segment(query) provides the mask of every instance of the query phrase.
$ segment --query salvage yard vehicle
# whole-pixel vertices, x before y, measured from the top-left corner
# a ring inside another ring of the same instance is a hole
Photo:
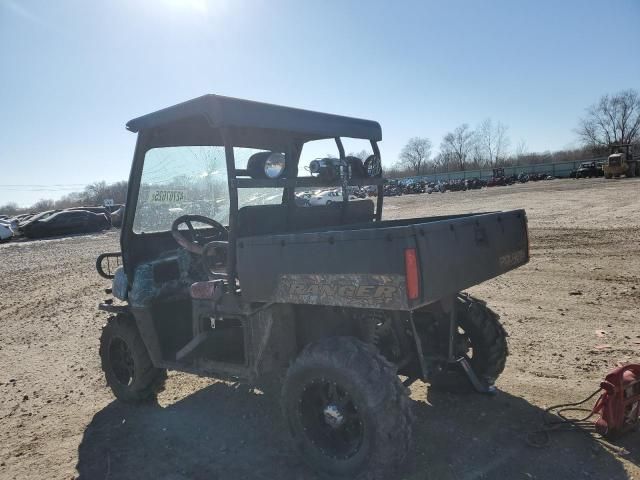
[[[575,173],[575,178],[583,178],[600,177],[604,175],[603,169],[603,165],[598,162],[593,161],[591,162],[582,162],[578,168]]]
[[[31,216],[20,221],[17,228],[18,232],[22,234],[24,232],[24,228],[31,223],[36,222],[39,220],[43,220],[56,213],[62,211],[58,209],[56,210],[50,210],[39,213]]]
[[[61,235],[96,232],[110,228],[110,221],[105,215],[82,210],[63,210],[41,218],[27,222],[19,228],[23,235],[29,238],[40,238]]]
[[[408,194],[418,194],[426,192],[426,182],[421,180],[410,180],[402,184],[403,188],[403,193]]]
[[[342,191],[339,189],[332,189],[330,190],[325,190],[317,192],[308,198],[309,205],[312,206],[331,205],[335,203],[339,203],[343,201],[342,195]],[[347,194],[350,200],[356,200],[359,198],[352,194]]]
[[[485,303],[460,291],[525,264],[530,258],[525,210],[382,221],[383,189],[378,143],[383,136],[377,122],[213,95],[208,95],[131,120],[126,127],[137,135],[120,243],[122,251],[99,255],[96,265],[101,276],[112,279],[111,297],[98,306],[110,315],[100,340],[100,356],[106,379],[116,398],[126,402],[142,402],[154,397],[165,381],[167,369],[266,386],[282,383],[281,404],[295,448],[313,468],[349,478],[385,478],[403,466],[412,441],[412,406],[407,387],[417,380],[429,382],[434,389],[494,391],[493,383],[504,369],[507,353],[506,334],[497,316]],[[300,157],[306,143],[333,138],[341,160],[345,158],[342,137],[368,141],[372,151],[366,177],[350,176],[346,168],[337,178],[301,177]],[[298,207],[295,190],[329,188],[342,189],[341,201],[331,205]],[[348,188],[374,185],[378,192],[374,200],[349,201]]]
[[[120,227],[122,223],[123,214],[124,216],[125,205],[122,205],[112,212],[110,216],[111,224],[113,227],[120,228]]]
[[[0,225],[3,225],[8,227],[13,231],[14,231],[18,228],[19,222],[16,218],[3,215],[1,219],[0,220]]]
[[[397,181],[393,180],[388,182],[384,184],[383,189],[383,195],[386,196],[401,196],[402,194],[402,189],[400,185],[399,185]]]
[[[619,145],[611,145],[610,148],[611,153],[608,157],[603,166],[603,169],[605,178],[609,179],[623,175],[629,178],[636,176],[640,176],[640,162],[634,155],[631,144],[621,144]]]
[[[0,223],[0,243],[8,241],[12,239],[14,235],[13,231],[8,224]]]

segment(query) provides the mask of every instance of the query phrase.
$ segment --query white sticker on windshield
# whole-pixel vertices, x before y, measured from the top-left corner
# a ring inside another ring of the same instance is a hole
[[[185,201],[185,190],[151,190],[149,197],[149,202],[164,203],[174,203],[181,202]]]

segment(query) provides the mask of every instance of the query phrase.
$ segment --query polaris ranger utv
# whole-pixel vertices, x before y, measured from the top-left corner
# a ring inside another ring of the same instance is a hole
[[[350,478],[384,478],[403,463],[411,444],[411,404],[407,387],[416,380],[428,381],[433,388],[490,390],[504,368],[507,354],[506,335],[495,314],[484,303],[460,291],[525,264],[529,258],[527,219],[523,210],[382,221],[383,187],[380,153],[381,128],[376,122],[212,95],[208,95],[131,120],[126,126],[137,138],[121,235],[121,253],[103,253],[97,260],[98,273],[112,280],[111,297],[98,307],[110,315],[100,340],[100,354],[106,380],[117,398],[130,403],[148,400],[162,387],[168,369],[252,383],[274,378],[282,382],[282,410],[297,450],[315,468]],[[341,201],[330,205],[312,206],[296,204],[296,191],[331,187],[342,189]],[[335,141],[338,157],[314,159],[307,168],[299,162],[306,143],[326,139]],[[365,161],[345,155],[342,138],[362,139],[370,145],[371,155]],[[353,186],[373,186],[378,197],[357,200],[346,192]]]

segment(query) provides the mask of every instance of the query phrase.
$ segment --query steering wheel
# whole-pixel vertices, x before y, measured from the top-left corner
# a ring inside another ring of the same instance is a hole
[[[222,247],[224,243],[228,240],[228,231],[224,226],[215,220],[201,215],[182,215],[174,220],[171,229],[171,233],[176,242],[183,248],[192,253],[199,255],[204,255],[208,243],[215,241],[216,247]],[[213,228],[214,232],[206,236],[193,227],[192,222],[202,223]],[[182,231],[178,227],[183,224],[186,225],[189,231],[189,237]]]

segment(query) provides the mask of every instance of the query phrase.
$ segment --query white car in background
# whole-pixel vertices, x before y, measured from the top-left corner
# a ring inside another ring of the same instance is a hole
[[[3,242],[8,241],[13,237],[14,233],[10,226],[5,224],[0,224],[0,242]]]
[[[330,205],[335,203],[339,203],[343,201],[342,193],[341,189],[335,189],[331,190],[326,190],[315,192],[309,199],[309,206],[315,206]],[[349,195],[349,200],[359,200],[355,195]]]
[[[0,219],[0,225],[2,225],[8,227],[13,231],[17,230],[17,229],[19,225],[19,221],[15,218],[6,218],[4,219]]]

